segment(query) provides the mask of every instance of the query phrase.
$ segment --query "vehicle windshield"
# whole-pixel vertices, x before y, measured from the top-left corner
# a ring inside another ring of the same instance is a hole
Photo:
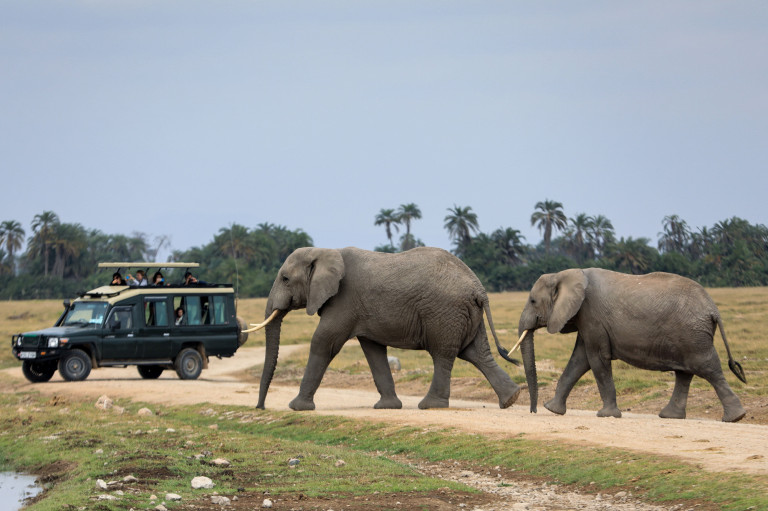
[[[62,324],[64,326],[86,325],[93,326],[101,326],[103,322],[108,306],[107,302],[75,302],[68,312]]]

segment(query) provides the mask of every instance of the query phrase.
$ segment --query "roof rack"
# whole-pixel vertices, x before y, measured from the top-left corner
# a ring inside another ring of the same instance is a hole
[[[97,264],[99,268],[197,268],[201,265],[199,263],[171,262],[162,263],[154,262],[102,262]]]

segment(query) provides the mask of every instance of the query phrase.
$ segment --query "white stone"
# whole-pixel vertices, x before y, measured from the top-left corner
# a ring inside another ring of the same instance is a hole
[[[192,489],[212,489],[215,485],[211,479],[207,477],[203,476],[199,476],[192,479],[191,483]]]
[[[110,409],[113,405],[113,400],[106,396],[107,395],[103,395],[98,398],[96,404],[95,402],[95,407],[99,409],[104,410]]]
[[[216,458],[218,459],[214,459],[211,463],[218,466],[222,466],[226,467],[230,466],[230,462],[228,460],[221,458]]]
[[[108,486],[106,482],[105,481],[101,479],[97,479],[96,483],[96,487],[99,489],[106,490]]]
[[[230,505],[230,499],[226,497],[217,495],[211,497],[211,500],[212,504],[224,506]]]
[[[140,416],[152,416],[155,414],[148,408],[142,408],[136,413]]]
[[[271,508],[273,507],[273,503],[270,499],[266,498],[268,499],[264,499],[262,504],[262,508]]]
[[[167,501],[178,501],[182,500],[182,499],[181,495],[173,493],[170,493],[166,494],[165,499]]]

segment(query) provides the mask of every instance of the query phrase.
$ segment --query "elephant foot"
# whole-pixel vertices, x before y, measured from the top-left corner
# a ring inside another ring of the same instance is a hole
[[[621,418],[622,415],[620,410],[615,406],[606,406],[596,413],[598,417],[610,417]]]
[[[418,404],[418,409],[443,408],[449,408],[449,399],[438,398],[428,395]]]
[[[374,405],[374,409],[402,409],[402,402],[396,397],[392,397],[386,398],[383,397]]]
[[[686,412],[684,408],[682,409],[671,404],[669,404],[663,408],[659,414],[659,417],[663,418],[676,419],[686,419]]]
[[[289,408],[298,411],[307,411],[316,409],[313,400],[302,399],[298,396],[292,400],[289,404]]]
[[[723,422],[737,422],[743,418],[746,414],[746,411],[743,407],[739,406],[737,407],[733,407],[725,410],[722,419]]]
[[[499,400],[499,404],[501,409],[505,409],[509,407],[516,402],[521,392],[522,388],[516,385],[511,395],[505,398],[507,399],[501,398]]]
[[[566,412],[566,407],[565,403],[559,402],[552,399],[544,404],[544,407],[551,412],[560,415],[564,415]]]

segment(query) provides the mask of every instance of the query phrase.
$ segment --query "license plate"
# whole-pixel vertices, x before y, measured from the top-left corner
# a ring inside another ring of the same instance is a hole
[[[32,359],[36,358],[37,354],[36,352],[24,351],[23,351],[19,353],[19,358],[22,359]]]

